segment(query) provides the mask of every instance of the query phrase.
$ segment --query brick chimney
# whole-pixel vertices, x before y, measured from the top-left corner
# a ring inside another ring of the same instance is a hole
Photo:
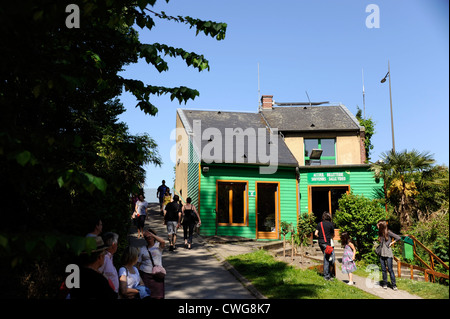
[[[262,109],[263,110],[271,110],[273,107],[273,95],[263,95],[261,99]]]

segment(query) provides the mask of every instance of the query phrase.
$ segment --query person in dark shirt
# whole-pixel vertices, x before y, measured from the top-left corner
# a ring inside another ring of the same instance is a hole
[[[325,253],[325,249],[327,245],[332,246],[331,241],[334,236],[334,226],[331,220],[331,215],[329,212],[325,211],[322,216],[322,222],[318,223],[315,233],[315,235],[318,239],[319,246],[321,250],[324,255],[324,266],[323,264],[324,272],[324,280],[331,280],[331,269],[334,268],[335,258],[334,249],[330,256]]]
[[[158,197],[160,206],[160,214],[163,215],[163,205],[164,197],[166,193],[166,191],[170,188],[165,185],[165,180],[162,180],[162,184],[157,188],[157,192],[156,196]]]
[[[176,232],[180,226],[181,220],[181,209],[179,203],[179,198],[178,194],[173,196],[173,201],[166,205],[164,212],[164,222],[166,226],[169,240],[169,251],[173,251],[176,247]]]
[[[118,295],[114,290],[108,280],[97,270],[103,265],[107,247],[100,236],[95,237],[96,243],[96,249],[91,251],[90,254],[86,252],[81,253],[78,259],[79,273],[79,287],[74,287],[70,289],[70,299],[80,300],[99,299],[117,299]]]

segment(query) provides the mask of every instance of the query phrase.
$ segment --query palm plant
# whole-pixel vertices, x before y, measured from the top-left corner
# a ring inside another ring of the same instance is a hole
[[[373,171],[376,178],[383,178],[384,182],[385,199],[388,200],[394,204],[396,213],[399,215],[401,224],[403,230],[407,230],[411,224],[411,214],[415,201],[414,196],[418,194],[417,187],[414,180],[414,175],[431,169],[435,161],[432,156],[427,152],[420,152],[414,149],[409,152],[405,150],[401,152],[391,152],[381,154],[381,160],[371,164],[371,170]]]

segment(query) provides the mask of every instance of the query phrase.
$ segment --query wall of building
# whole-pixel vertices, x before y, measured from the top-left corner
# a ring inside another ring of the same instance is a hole
[[[177,112],[176,121],[176,158],[175,183],[174,187],[176,191],[174,194],[182,195],[180,196],[185,200],[188,196],[188,173],[189,151],[189,139],[185,129],[179,116]]]
[[[337,165],[358,164],[364,163],[361,160],[361,140],[359,136],[355,135],[348,136],[336,136],[336,157]]]
[[[291,152],[298,162],[300,166],[304,166],[304,138],[336,138],[336,165],[341,165],[360,164],[364,163],[365,158],[361,158],[364,154],[364,146],[361,141],[361,137],[355,133],[340,132],[339,135],[323,132],[316,133],[286,133],[284,139],[285,142]]]
[[[226,166],[204,165],[209,167],[209,173],[201,173],[200,191],[201,195],[199,207],[202,221],[202,225],[200,228],[200,234],[206,236],[211,236],[215,235],[216,225],[216,218],[214,210],[216,209],[216,180],[231,180],[248,182],[247,196],[249,191],[256,191],[256,181],[264,181],[279,182],[280,220],[295,224],[296,226],[297,220],[297,184],[295,174],[295,168],[279,168],[275,174],[265,175],[259,173],[259,166],[242,166],[238,165]],[[228,236],[241,236],[249,238],[256,238],[256,197],[248,196],[248,221],[246,226],[218,226],[218,234]]]
[[[300,179],[299,183],[300,201],[299,205],[300,209],[300,214],[310,213],[311,211],[308,190],[308,186],[338,186],[349,185],[354,194],[362,195],[370,199],[377,198],[377,191],[383,188],[383,181],[381,180],[377,182],[373,176],[373,172],[369,170],[368,166],[362,166],[358,167],[351,167],[321,168],[316,166],[314,170],[308,169],[300,169]],[[332,174],[332,177],[327,177],[327,173],[343,173],[341,177],[336,179],[336,174]],[[323,174],[323,177],[318,177],[319,174]]]

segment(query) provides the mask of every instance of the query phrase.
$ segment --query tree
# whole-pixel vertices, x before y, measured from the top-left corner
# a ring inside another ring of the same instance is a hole
[[[423,222],[427,220],[435,213],[441,211],[448,212],[449,206],[449,169],[445,166],[437,165],[428,170],[421,173],[416,173],[416,182],[418,194],[416,197],[417,203],[417,215],[416,217],[418,221]]]
[[[300,247],[301,262],[303,262],[304,250],[304,245],[307,245],[309,242],[309,238],[316,228],[316,219],[314,214],[303,214],[298,218],[297,231],[295,239],[296,242]]]
[[[382,160],[372,164],[371,167],[376,177],[385,179],[385,196],[395,206],[395,211],[399,216],[402,229],[406,231],[411,225],[411,218],[415,204],[415,197],[418,193],[415,178],[417,174],[421,174],[431,169],[434,160],[430,154],[426,152],[421,153],[414,149],[409,152],[407,150],[400,152],[381,153]]]
[[[334,215],[333,220],[334,222],[341,232],[347,231],[353,239],[358,253],[357,258],[358,259],[364,258],[369,260],[373,246],[373,242],[377,236],[377,230],[376,226],[377,222],[385,217],[385,213],[378,200],[371,200],[361,195],[356,195],[352,193],[344,194],[339,200],[339,208]]]
[[[285,221],[281,221],[280,224],[281,232],[283,236],[283,257],[285,257],[286,249],[286,241],[285,241],[287,234],[292,233],[293,229],[292,223],[289,223]],[[292,237],[292,234],[291,235]]]
[[[38,258],[49,258],[69,247],[72,253],[78,253],[87,246],[84,239],[86,219],[93,215],[101,216],[107,228],[124,236],[129,220],[129,197],[145,180],[144,164],[160,165],[162,161],[157,150],[157,144],[150,136],[131,136],[125,124],[118,121],[118,116],[126,110],[116,98],[123,90],[131,92],[137,98],[137,106],[146,114],[155,115],[159,109],[150,102],[151,95],[169,94],[171,99],[181,103],[200,95],[197,90],[185,87],[166,87],[147,84],[135,79],[124,78],[119,74],[125,66],[143,59],[160,72],[169,70],[164,56],[178,57],[200,71],[209,70],[209,64],[203,55],[158,43],[140,43],[138,28],[152,29],[158,20],[168,20],[183,24],[218,40],[225,39],[226,24],[180,16],[174,17],[150,10],[157,0],[77,0],[63,1],[41,0],[4,3],[0,9],[0,32],[4,35],[1,53],[0,79],[0,171],[2,178],[2,221],[0,225],[0,270],[7,266],[16,266],[26,259],[32,263]],[[79,9],[80,28],[68,28],[65,23],[69,14],[65,11],[69,4],[76,4]]]

